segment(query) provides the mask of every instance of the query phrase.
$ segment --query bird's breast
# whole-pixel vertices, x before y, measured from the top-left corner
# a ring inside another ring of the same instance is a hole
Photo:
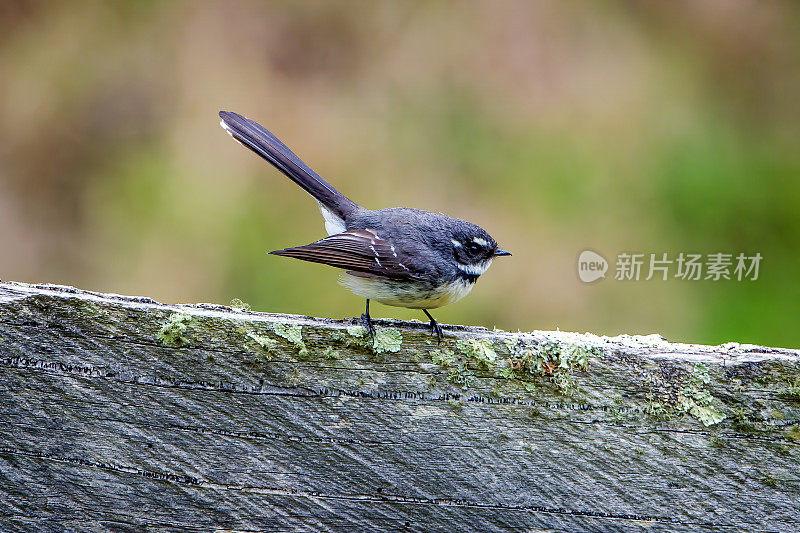
[[[458,301],[469,293],[475,282],[459,277],[452,281],[436,286],[432,286],[428,283],[401,281],[354,276],[349,274],[343,274],[340,278],[340,283],[356,295],[388,305],[416,309],[434,309]]]

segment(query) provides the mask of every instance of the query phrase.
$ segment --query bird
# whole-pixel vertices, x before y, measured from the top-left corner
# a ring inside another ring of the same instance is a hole
[[[374,210],[364,208],[342,194],[307,165],[272,133],[256,122],[232,111],[219,111],[221,127],[237,141],[270,163],[317,200],[328,236],[310,244],[271,251],[270,254],[323,264],[342,269],[340,284],[367,301],[365,311],[361,316],[361,323],[374,341],[375,331],[369,309],[371,299],[386,305],[422,310],[429,320],[430,329],[440,344],[444,336],[442,327],[428,311],[458,301],[469,293],[480,276],[486,272],[496,257],[509,256],[485,230],[475,224],[441,214],[413,208],[397,207]]]

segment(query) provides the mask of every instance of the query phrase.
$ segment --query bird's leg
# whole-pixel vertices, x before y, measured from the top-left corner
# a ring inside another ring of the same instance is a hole
[[[374,342],[375,331],[369,312],[369,298],[366,301],[366,308],[365,313],[361,315],[361,319],[363,327],[365,328],[367,332]]]
[[[443,338],[443,332],[441,327],[435,319],[431,315],[426,309],[422,309],[423,311],[430,320],[430,326],[432,334],[436,334],[439,345]]]

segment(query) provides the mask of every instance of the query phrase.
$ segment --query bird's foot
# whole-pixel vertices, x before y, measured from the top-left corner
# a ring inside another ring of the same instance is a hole
[[[430,324],[431,334],[436,335],[438,343],[441,344],[443,337],[443,332],[442,328],[434,318],[429,314],[427,310],[423,309],[423,311],[430,320]]]
[[[373,342],[374,344],[375,334],[375,329],[372,322],[371,317],[365,313],[361,315],[361,321],[362,325]]]
[[[430,323],[431,333],[436,335],[438,343],[441,344],[443,337],[443,332],[442,328],[435,319],[432,319]]]
[[[369,312],[369,299],[367,299],[366,304],[365,313],[361,315],[361,321],[363,326],[367,332],[371,339],[374,345],[375,337],[375,329],[372,322]]]

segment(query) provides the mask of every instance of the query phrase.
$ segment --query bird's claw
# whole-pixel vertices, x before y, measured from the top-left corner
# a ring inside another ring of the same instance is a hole
[[[442,328],[435,319],[431,319],[430,325],[431,333],[436,335],[438,343],[441,344],[443,337],[443,332]]]
[[[441,344],[443,337],[443,332],[441,327],[431,314],[429,313],[427,309],[423,309],[423,311],[428,318],[429,318],[430,322],[431,333],[436,335],[438,343]]]
[[[375,334],[375,329],[372,322],[371,317],[365,313],[361,315],[361,319],[362,325],[365,329],[373,342],[374,344]]]

